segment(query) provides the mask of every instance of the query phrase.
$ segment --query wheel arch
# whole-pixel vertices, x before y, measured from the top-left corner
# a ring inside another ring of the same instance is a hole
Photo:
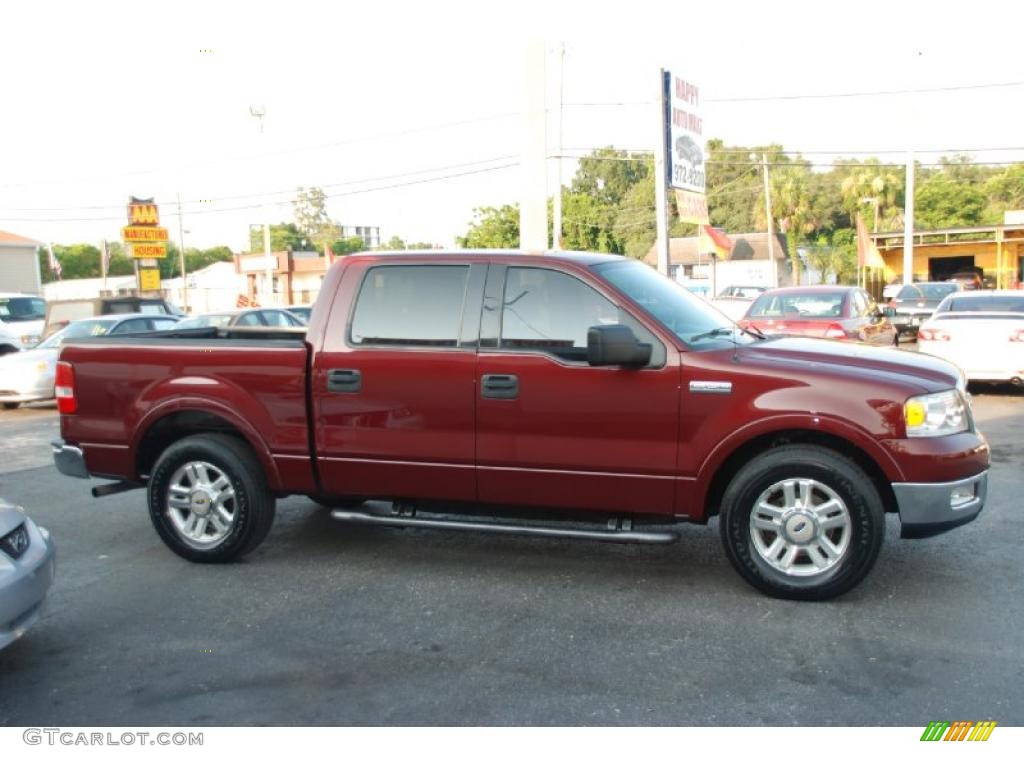
[[[808,445],[831,449],[853,460],[870,478],[882,501],[886,512],[897,512],[898,506],[891,484],[892,477],[901,478],[899,470],[887,455],[880,461],[878,456],[869,453],[848,437],[807,428],[784,428],[758,434],[722,452],[717,461],[701,496],[702,502],[699,509],[705,520],[717,514],[724,494],[730,480],[742,466],[758,455],[770,449],[784,445]],[[884,469],[883,464],[892,465]]]
[[[212,403],[179,404],[168,410],[151,412],[135,431],[138,437],[131,454],[135,457],[135,474],[140,478],[148,475],[162,452],[173,443],[185,437],[203,433],[214,433],[232,435],[240,439],[250,448],[266,474],[268,484],[273,491],[280,487],[280,479],[276,464],[270,451],[260,436],[252,427],[232,413]]]

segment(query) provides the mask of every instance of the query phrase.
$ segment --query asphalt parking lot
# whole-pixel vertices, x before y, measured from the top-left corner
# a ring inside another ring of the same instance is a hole
[[[245,563],[202,567],[177,558],[160,542],[149,523],[141,490],[94,501],[88,483],[61,476],[50,464],[48,441],[58,433],[57,416],[49,404],[0,413],[0,496],[24,506],[37,522],[50,528],[58,545],[58,574],[45,615],[27,635],[0,653],[0,725],[471,724],[888,725],[922,726],[935,719],[995,719],[1002,725],[1024,725],[1022,531],[1024,392],[989,387],[975,391],[975,413],[994,450],[989,504],[979,521],[934,539],[902,542],[894,519],[874,573],[855,591],[829,604],[801,604],[772,600],[750,589],[729,566],[718,542],[717,525],[687,529],[679,543],[659,548],[347,526],[301,496],[279,502],[277,521],[267,541]]]

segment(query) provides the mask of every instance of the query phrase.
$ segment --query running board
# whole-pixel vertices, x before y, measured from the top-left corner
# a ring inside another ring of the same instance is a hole
[[[410,528],[421,528],[562,538],[615,542],[657,544],[671,543],[679,539],[676,532],[641,532],[632,530],[631,520],[610,519],[607,530],[585,529],[452,520],[427,519],[403,515],[389,516],[370,514],[364,512],[336,509],[331,512],[333,519],[361,524]]]

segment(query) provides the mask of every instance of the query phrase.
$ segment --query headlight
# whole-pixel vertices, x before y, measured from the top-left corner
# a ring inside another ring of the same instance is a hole
[[[958,389],[913,397],[906,401],[904,409],[907,437],[937,437],[955,434],[970,430],[970,421],[966,402]]]

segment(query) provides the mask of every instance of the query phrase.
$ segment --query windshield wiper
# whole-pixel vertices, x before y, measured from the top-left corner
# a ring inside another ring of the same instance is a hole
[[[765,333],[751,323],[748,322],[748,327],[740,327],[740,330],[750,334],[761,340],[764,340],[768,337]]]
[[[736,329],[736,326],[729,326],[725,327],[721,327],[697,334],[690,338],[691,343],[704,339],[722,336],[732,336]]]

